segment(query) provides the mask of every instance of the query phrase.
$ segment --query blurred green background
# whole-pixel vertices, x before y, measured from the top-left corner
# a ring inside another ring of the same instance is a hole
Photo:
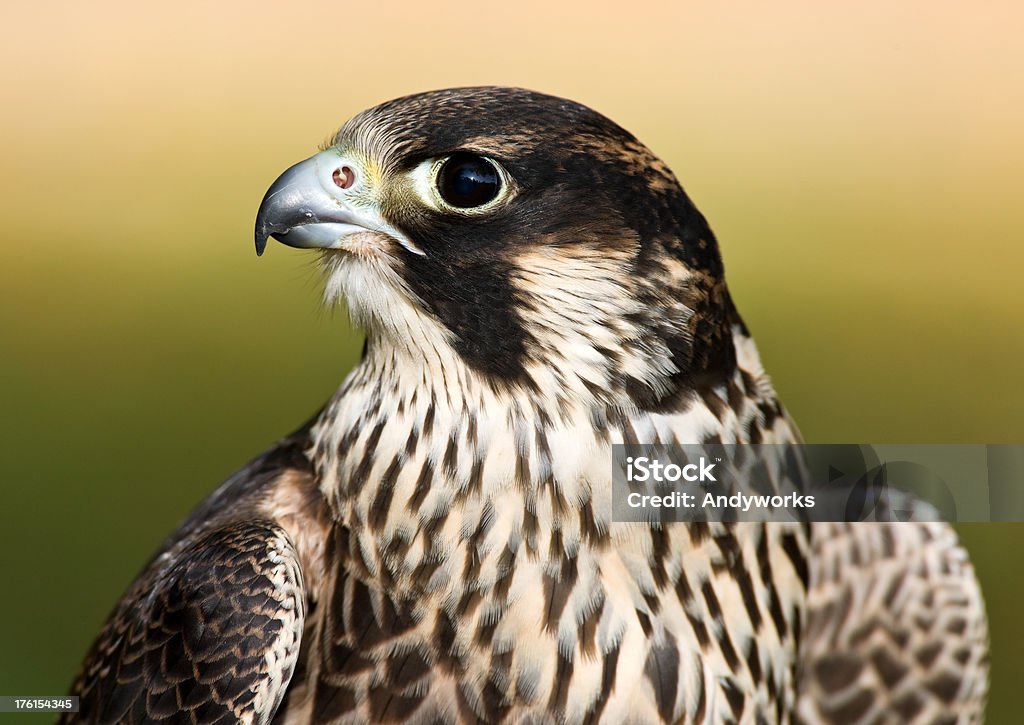
[[[671,165],[719,235],[734,296],[758,339],[768,369],[808,440],[819,442],[1024,442],[1024,284],[1024,55],[1019,51],[1024,9],[1019,3],[814,3],[629,3],[613,13],[585,2],[488,4],[210,3],[73,3],[2,5],[0,149],[0,405],[0,546],[4,557],[0,601],[0,694],[62,694],[108,610],[156,545],[191,507],[231,471],[310,415],[339,383],[361,346],[342,310],[323,310],[311,256],[276,245],[259,261],[252,251],[252,220],[264,190],[283,168],[306,156],[348,116],[396,94],[478,82],[522,85],[584,101],[632,130]],[[993,647],[991,722],[1018,722],[1015,687],[1022,681],[1024,526],[962,526],[990,607]]]

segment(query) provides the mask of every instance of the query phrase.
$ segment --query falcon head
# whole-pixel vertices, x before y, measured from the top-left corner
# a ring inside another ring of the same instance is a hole
[[[270,236],[289,246],[322,250],[328,298],[343,297],[354,320],[367,330],[369,347],[431,366],[459,365],[497,387],[516,388],[654,409],[733,372],[732,323],[739,323],[725,287],[721,260],[714,235],[666,165],[632,135],[594,110],[568,100],[516,88],[478,87],[433,91],[396,99],[359,114],[342,126],[326,149],[286,170],[265,195],[256,223],[256,250],[261,255]]]

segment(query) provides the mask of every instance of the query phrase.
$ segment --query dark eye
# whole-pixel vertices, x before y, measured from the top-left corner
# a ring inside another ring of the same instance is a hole
[[[454,207],[461,208],[470,208],[482,206],[496,198],[501,189],[501,179],[495,165],[486,159],[469,153],[456,153],[445,161],[438,172],[437,183],[439,193],[444,201]]]

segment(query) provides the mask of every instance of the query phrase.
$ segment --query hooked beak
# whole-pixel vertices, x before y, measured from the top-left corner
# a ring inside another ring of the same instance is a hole
[[[358,210],[346,201],[345,187],[338,184],[338,173],[343,166],[343,160],[336,150],[331,149],[315,155],[290,167],[277,179],[266,193],[258,211],[255,228],[255,244],[257,255],[261,256],[270,237],[286,245],[298,248],[312,248],[333,249],[342,248],[346,238],[354,233],[370,231],[379,232],[391,237],[409,251],[422,255],[422,251],[404,235],[382,219],[376,210]]]

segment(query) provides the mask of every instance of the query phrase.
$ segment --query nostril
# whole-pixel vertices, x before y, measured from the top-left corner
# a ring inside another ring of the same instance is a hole
[[[332,177],[335,184],[342,189],[347,189],[354,185],[355,179],[355,172],[347,165],[335,170]]]

